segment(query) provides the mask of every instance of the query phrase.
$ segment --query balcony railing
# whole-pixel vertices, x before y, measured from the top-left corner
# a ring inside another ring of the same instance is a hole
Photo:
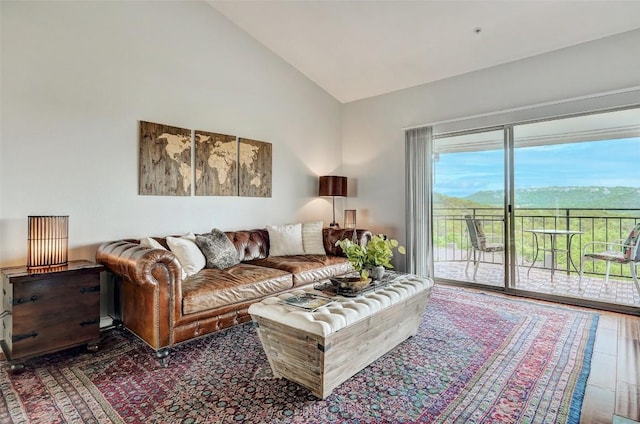
[[[530,229],[559,230],[572,230],[580,232],[571,238],[564,236],[558,238],[558,249],[570,251],[570,256],[562,252],[557,252],[555,270],[578,273],[584,244],[591,241],[612,242],[624,240],[636,223],[640,222],[640,209],[603,209],[567,208],[559,209],[517,208],[514,216],[515,232],[514,237],[517,265],[538,268],[551,268],[550,257],[543,255],[538,255],[535,263],[531,263],[536,255],[536,249],[534,235],[524,230]],[[470,215],[482,221],[485,231],[503,240],[505,232],[502,208],[453,208],[433,207],[433,228],[434,262],[453,261],[466,261],[470,246],[464,215]],[[585,265],[585,273],[605,275],[605,264],[601,261],[587,261]],[[629,267],[619,264],[612,264],[610,275],[616,277],[630,277]],[[502,254],[484,254],[480,259],[485,262],[502,263]],[[550,248],[550,238],[538,236],[539,254]]]

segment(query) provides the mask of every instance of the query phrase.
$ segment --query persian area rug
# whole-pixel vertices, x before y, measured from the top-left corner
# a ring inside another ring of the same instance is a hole
[[[167,368],[161,367],[148,347],[127,332],[113,330],[103,333],[102,350],[92,355],[78,348],[30,361],[25,372],[9,376],[7,362],[0,364],[0,423],[325,423],[329,422],[378,423],[575,423],[579,420],[598,319],[597,313],[454,288],[435,286],[417,336],[409,339],[337,388],[326,400],[318,400],[305,388],[284,379],[273,378],[257,334],[251,324],[238,326],[174,348]]]

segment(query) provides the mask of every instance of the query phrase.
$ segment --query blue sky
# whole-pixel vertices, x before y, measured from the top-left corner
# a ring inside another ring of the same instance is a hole
[[[550,145],[516,149],[514,162],[516,171],[515,178],[516,189],[555,186],[567,186],[640,187],[640,138],[624,139]],[[434,191],[451,197],[464,197],[482,190],[502,190],[504,181],[503,166],[504,151],[499,150],[477,152],[441,154],[435,165],[435,174]]]

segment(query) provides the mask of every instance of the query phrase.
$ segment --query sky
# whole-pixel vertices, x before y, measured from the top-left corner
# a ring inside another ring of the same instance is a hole
[[[514,161],[516,190],[522,188],[585,186],[615,187],[619,186],[640,188],[640,137],[634,138],[539,146],[516,149]],[[484,190],[502,190],[504,183],[504,150],[492,150],[477,152],[440,154],[439,158],[435,164],[434,191],[452,197],[465,197]]]

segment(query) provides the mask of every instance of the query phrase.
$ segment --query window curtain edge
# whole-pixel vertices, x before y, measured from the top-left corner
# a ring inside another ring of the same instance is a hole
[[[432,230],[431,210],[432,202],[432,138],[433,134],[432,127],[422,127],[405,130],[405,153],[406,199],[405,204],[406,252],[406,268],[407,272],[426,277],[433,278]]]

